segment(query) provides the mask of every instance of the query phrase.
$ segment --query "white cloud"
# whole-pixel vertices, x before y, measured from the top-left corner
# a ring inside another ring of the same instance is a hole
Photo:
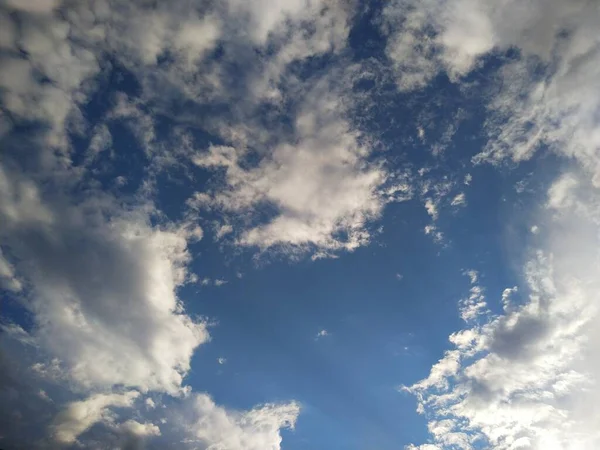
[[[465,321],[468,322],[475,319],[480,315],[486,312],[487,303],[486,302],[483,288],[478,283],[479,273],[473,270],[468,270],[463,273],[468,276],[472,285],[469,292],[469,296],[459,301],[459,306],[461,318]]]
[[[451,206],[462,207],[466,206],[467,202],[466,201],[466,197],[464,193],[459,193],[453,198],[451,202]]]
[[[317,340],[324,337],[329,336],[329,332],[325,329],[323,329],[316,333],[315,339]]]
[[[161,434],[159,427],[151,423],[141,423],[131,419],[130,419],[119,425],[119,429],[125,432],[139,437],[152,436],[160,436]]]
[[[42,130],[13,152],[6,150],[0,169],[0,280],[2,286],[22,295],[23,304],[34,321],[30,341],[38,346],[42,360],[28,365],[36,379],[89,398],[67,404],[51,425],[56,440],[73,444],[95,423],[103,423],[118,434],[154,437],[163,432],[140,416],[155,406],[152,397],[120,425],[112,409],[131,407],[139,393],[123,389],[181,394],[193,351],[209,338],[205,323],[190,318],[177,296],[178,288],[195,277],[186,270],[191,257],[186,244],[201,239],[204,231],[186,218],[182,224],[172,224],[148,199],[156,188],[148,175],[134,196],[117,198],[101,189],[95,166],[118,155],[120,140],[113,130],[114,122],[127,125],[143,148],[151,168],[178,164],[188,148],[175,142],[160,143],[155,115],[174,98],[205,107],[213,99],[232,104],[234,124],[210,118],[206,127],[242,152],[259,139],[244,136],[242,130],[262,100],[281,101],[299,81],[286,75],[288,65],[303,58],[339,51],[346,45],[350,13],[343,2],[230,2],[209,11],[185,1],[154,5],[124,1],[81,1],[52,12],[61,1],[3,2],[21,10],[18,14],[0,14],[0,46],[2,50],[0,78],[0,134],[4,139],[13,124],[34,123]],[[410,188],[402,178],[396,187],[382,186],[388,174],[380,166],[367,164],[370,148],[344,117],[345,101],[317,83],[318,92],[309,93],[295,120],[296,133],[266,147],[264,163],[254,172],[242,173],[243,191],[255,195],[233,212],[254,208],[266,199],[281,209],[280,220],[239,230],[240,243],[265,247],[278,244],[352,249],[368,241],[367,221],[378,216],[385,201],[408,197]],[[280,448],[280,427],[292,427],[300,410],[297,404],[268,405],[245,412],[230,412],[205,399],[198,402],[193,438],[209,445],[243,449]],[[97,122],[88,124],[82,109],[108,74],[136,77],[142,94],[107,96],[109,109]],[[254,55],[241,93],[230,89],[230,75],[207,57],[218,44],[222,44],[224,65]],[[135,176],[111,174],[115,192],[135,189]],[[82,161],[72,147],[71,134],[90,140]],[[27,169],[21,163],[21,147],[34,147]],[[215,234],[238,233],[237,224],[224,224]],[[272,135],[249,121],[249,134]],[[303,193],[305,188],[322,200],[317,202]],[[210,282],[219,287],[226,281],[217,279]]]
[[[519,54],[505,62],[496,76],[498,91],[489,97],[489,115],[485,121],[490,139],[484,150],[473,160],[498,162],[506,158],[521,161],[530,158],[538,149],[547,147],[562,155],[575,158],[594,175],[596,184],[600,183],[600,160],[596,157],[600,143],[600,130],[596,114],[600,106],[600,88],[596,82],[599,76],[600,47],[596,30],[600,23],[600,12],[594,2],[585,1],[537,0],[526,2],[511,0],[494,1],[464,0],[443,1],[429,0],[420,2],[399,0],[386,5],[384,29],[390,34],[386,52],[396,67],[399,86],[403,89],[423,88],[437,73],[445,72],[455,81],[480,65],[483,57],[495,51],[501,52],[518,48]]]
[[[368,242],[370,236],[366,226],[369,221],[379,216],[386,201],[379,189],[388,177],[382,168],[367,164],[366,159],[371,150],[360,143],[359,136],[339,114],[341,103],[332,92],[329,80],[320,81],[305,97],[304,104],[295,120],[295,142],[280,142],[256,168],[244,169],[239,165],[244,150],[230,147],[211,147],[208,152],[198,153],[193,160],[198,166],[210,168],[225,167],[227,187],[215,193],[212,203],[230,212],[251,211],[254,207],[267,203],[277,208],[277,214],[268,223],[252,227],[241,235],[238,241],[241,245],[256,246],[265,249],[275,246],[290,246],[299,250],[317,249],[334,251],[341,249],[352,250]]]
[[[481,58],[494,52],[517,48],[520,53],[503,65],[496,77],[499,91],[490,97],[487,130],[490,138],[483,152],[476,157],[474,161],[500,161],[508,157],[518,161],[530,158],[537,149],[547,146],[558,153],[576,159],[600,180],[600,162],[596,156],[600,142],[597,115],[600,95],[597,83],[600,53],[596,31],[600,22],[600,12],[593,2],[581,0],[566,2],[560,0],[520,2],[513,0],[494,1],[464,0],[443,1],[439,0],[413,1],[398,0],[388,4],[384,10],[383,28],[389,35],[387,53],[396,68],[396,75],[401,89],[408,90],[425,87],[439,72],[445,72],[455,81],[480,65]],[[539,76],[539,70],[544,70],[544,76]]]
[[[0,238],[18,260],[24,262],[20,275],[30,284],[31,300],[26,306],[34,315],[36,323],[35,338],[50,354],[59,359],[74,381],[88,387],[109,387],[116,385],[175,392],[180,388],[194,349],[209,338],[204,323],[196,323],[185,314],[176,295],[176,289],[184,282],[189,258],[186,247],[186,235],[177,230],[153,228],[148,223],[149,218],[145,212],[128,213],[117,208],[111,198],[100,194],[75,206],[67,204],[58,193],[54,204],[42,201],[34,184],[13,172],[9,181],[0,167],[0,183],[4,180],[12,187],[3,192],[0,213],[4,225]]]
[[[233,231],[233,227],[229,224],[224,224],[222,225],[217,227],[215,235],[215,240],[219,240],[226,235],[232,233]]]
[[[276,405],[271,403],[245,412],[231,411],[216,405],[209,396],[202,394],[196,394],[191,398],[189,408],[184,416],[179,419],[185,424],[189,437],[190,442],[196,442],[204,445],[209,448],[235,450],[280,450],[282,440],[280,432],[280,428],[293,428],[300,410],[299,404],[293,403]]]
[[[113,419],[109,407],[116,407],[127,408],[132,406],[139,393],[135,391],[130,391],[120,394],[95,394],[84,400],[70,403],[55,418],[51,426],[54,439],[60,443],[69,444],[75,443],[78,437],[96,423],[102,421],[111,422]]]
[[[444,235],[442,231],[439,231],[435,225],[429,224],[431,225],[426,225],[424,228],[424,233],[433,237],[434,242],[438,243],[442,243],[444,239]]]
[[[45,391],[42,389],[40,389],[38,393],[38,396],[45,401],[48,402],[52,403],[53,401],[49,396],[46,391]]]
[[[434,221],[437,220],[439,214],[438,211],[436,203],[430,198],[427,198],[425,202],[425,208],[427,212],[431,217]]]
[[[599,367],[596,356],[600,342],[595,294],[598,287],[598,199],[587,179],[590,175],[596,185],[600,184],[599,131],[597,116],[600,106],[597,80],[600,57],[597,30],[600,23],[600,11],[593,1],[445,1],[429,0],[421,2],[395,1],[386,6],[384,26],[390,35],[386,53],[396,67],[399,89],[408,90],[424,87],[438,74],[444,71],[454,82],[484,62],[482,58],[495,51],[518,50],[516,55],[505,60],[494,81],[499,90],[489,96],[486,129],[489,139],[484,151],[474,158],[474,162],[499,162],[509,158],[518,162],[529,158],[539,149],[548,148],[578,163],[588,174],[568,173],[556,180],[549,192],[547,205],[553,217],[544,217],[544,231],[550,234],[545,250],[530,259],[526,272],[528,294],[522,304],[513,302],[514,287],[503,292],[504,314],[490,317],[484,325],[468,328],[450,336],[456,348],[448,352],[442,361],[432,368],[431,376],[409,388],[418,396],[421,411],[428,413],[432,443],[413,448],[477,448],[474,440],[483,439],[494,449],[591,449],[599,446],[597,402]]]
[[[600,371],[597,355],[600,339],[597,326],[599,318],[596,297],[600,255],[598,251],[598,194],[588,185],[581,193],[572,193],[569,201],[549,202],[548,213],[542,215],[552,226],[546,250],[536,252],[525,267],[528,296],[520,305],[511,299],[517,288],[506,289],[502,295],[504,314],[488,317],[483,325],[464,329],[449,338],[456,348],[448,351],[443,359],[433,367],[428,377],[406,389],[418,396],[419,411],[428,414],[432,444],[442,449],[458,448],[467,449],[475,448],[475,441],[482,439],[497,450],[518,448],[543,449],[554,448],[579,450],[596,448],[600,443],[596,424],[600,418],[596,409]],[[550,198],[562,182],[560,178],[549,191]],[[585,199],[586,210],[579,207]]]

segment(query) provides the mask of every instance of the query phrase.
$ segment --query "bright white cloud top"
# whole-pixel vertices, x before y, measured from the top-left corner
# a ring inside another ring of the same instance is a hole
[[[395,0],[390,2],[300,1],[0,1],[0,405],[0,448],[159,448],[253,450],[356,448],[592,450],[600,447],[600,339],[598,290],[600,271],[600,5],[591,0]]]

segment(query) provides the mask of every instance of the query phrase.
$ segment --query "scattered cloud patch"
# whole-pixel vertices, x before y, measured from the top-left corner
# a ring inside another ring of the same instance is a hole
[[[329,336],[330,333],[325,329],[320,329],[322,330],[318,331],[315,337],[315,340],[318,340],[325,337]]]
[[[464,193],[459,193],[453,198],[451,202],[451,206],[458,207],[462,207],[466,206],[467,202],[466,201],[466,197]]]

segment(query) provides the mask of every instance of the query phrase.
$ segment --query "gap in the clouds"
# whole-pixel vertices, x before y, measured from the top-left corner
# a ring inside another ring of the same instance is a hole
[[[130,195],[137,191],[144,179],[149,162],[144,149],[133,132],[132,125],[128,123],[128,119],[113,120],[108,117],[111,111],[115,107],[118,94],[125,94],[128,100],[138,98],[141,94],[141,86],[136,77],[116,60],[106,57],[100,61],[102,69],[99,75],[91,82],[95,87],[86,104],[80,108],[85,121],[83,132],[77,131],[69,134],[72,147],[71,161],[75,167],[85,167],[88,181],[98,182],[103,190],[112,190],[116,188],[121,194]],[[106,148],[102,148],[94,154],[90,161],[90,146],[99,126],[105,126],[110,134],[111,141]]]
[[[385,55],[386,39],[383,38],[379,23],[383,7],[388,3],[380,0],[372,1],[363,0],[359,2],[357,9],[358,13],[355,16],[349,34],[348,43],[353,52],[353,56],[355,60],[359,60],[371,58],[384,59]]]
[[[331,53],[326,53],[322,55],[314,55],[300,60],[296,60],[290,63],[287,68],[288,71],[302,81],[306,81],[312,78],[318,79],[320,74],[322,74],[335,65],[335,63],[340,59]]]
[[[28,333],[32,332],[35,327],[35,320],[33,315],[24,304],[24,300],[20,295],[18,296],[6,290],[0,289],[0,321],[4,322],[8,318],[12,324],[13,323],[19,326]]]
[[[189,313],[195,311],[218,319],[219,325],[210,331],[215,340],[199,349],[192,366],[208,369],[191,373],[188,381],[194,388],[211,392],[218,403],[244,408],[260,402],[295,398],[306,406],[295,433],[285,442],[292,448],[302,448],[301,441],[309,436],[328,436],[328,429],[346,430],[348,443],[331,442],[331,447],[312,444],[311,448],[346,448],[370,436],[379,436],[382,448],[394,448],[394,443],[419,439],[414,434],[418,427],[401,430],[391,418],[401,416],[410,422],[415,406],[394,390],[399,378],[415,379],[436,358],[439,345],[458,324],[454,302],[465,287],[454,282],[460,277],[454,255],[443,253],[438,257],[439,249],[421,230],[428,218],[417,202],[391,206],[383,219],[384,234],[371,245],[335,260],[307,261],[273,264],[258,268],[252,266],[249,259],[242,280],[234,279],[220,288],[202,289],[197,293],[198,301],[186,301]],[[218,264],[207,252],[198,264],[199,268]],[[316,340],[316,332],[325,327],[330,335]],[[227,364],[217,366],[216,359],[221,356],[227,358]],[[395,275],[398,271],[406,275],[400,283]],[[184,288],[180,297],[189,298]],[[437,325],[429,328],[429,320]]]
[[[146,178],[149,161],[147,155],[128,125],[120,121],[113,121],[108,126],[113,141],[111,149],[100,152],[93,164],[89,168],[90,176],[106,190],[112,190],[116,188],[121,195],[132,195],[136,193]],[[120,178],[124,181],[119,182]]]
[[[94,90],[87,102],[82,108],[82,113],[89,124],[94,125],[103,122],[106,115],[114,105],[115,99],[115,94],[121,92],[126,94],[130,99],[139,98],[142,94],[142,86],[134,74],[115,59],[105,56],[99,63],[101,66],[101,72],[93,82],[94,86]]]

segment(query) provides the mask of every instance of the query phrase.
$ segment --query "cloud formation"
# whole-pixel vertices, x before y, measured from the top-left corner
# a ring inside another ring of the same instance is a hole
[[[371,149],[359,143],[359,136],[339,113],[342,103],[331,92],[330,80],[323,80],[307,93],[294,122],[295,136],[293,141],[278,143],[270,155],[264,158],[257,167],[246,169],[242,168],[244,151],[232,147],[214,146],[207,152],[198,153],[194,158],[195,165],[208,168],[225,168],[226,189],[220,189],[208,203],[231,212],[241,213],[263,205],[272,205],[276,210],[275,216],[267,223],[251,227],[237,239],[240,244],[267,248],[278,245],[298,247],[311,247],[321,250],[352,250],[369,241],[369,234],[366,228],[367,223],[379,216],[387,199],[379,190],[388,177],[385,170],[366,161]]]
[[[135,391],[130,391],[122,394],[97,394],[85,400],[71,403],[59,414],[56,417],[51,425],[54,438],[60,443],[67,444],[73,444],[79,436],[97,422],[104,421],[111,421],[112,419],[109,413],[108,407],[131,407],[139,393]]]
[[[565,194],[564,185],[567,174],[549,189],[547,208],[543,213],[551,230],[545,250],[536,250],[526,265],[524,273],[528,295],[521,304],[513,301],[514,288],[507,289],[502,293],[503,314],[489,315],[485,323],[461,330],[449,336],[453,346],[433,368],[427,378],[404,389],[416,395],[419,402],[419,411],[427,414],[432,443],[413,448],[447,449],[452,448],[471,449],[483,442],[497,449],[529,448],[591,449],[600,445],[600,438],[595,425],[600,417],[595,409],[600,372],[597,357],[593,356],[600,346],[597,328],[599,317],[595,293],[598,288],[599,255],[597,243],[599,227],[598,193],[590,184]],[[472,297],[480,298],[473,290],[462,312],[464,319],[471,319]]]
[[[234,450],[279,450],[282,440],[279,429],[286,428],[293,428],[300,410],[299,405],[295,403],[283,404],[266,404],[245,412],[229,411],[224,408],[217,406],[207,394],[197,394],[189,401],[191,402],[182,423],[185,423],[190,436],[189,441],[206,445],[209,448],[220,448]]]

